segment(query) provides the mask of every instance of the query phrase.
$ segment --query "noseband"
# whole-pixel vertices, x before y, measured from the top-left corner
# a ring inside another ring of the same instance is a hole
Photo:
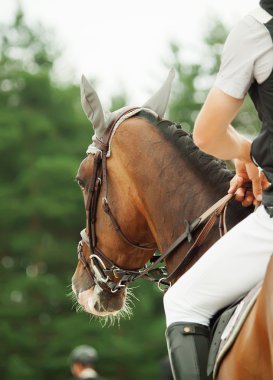
[[[117,122],[127,113],[131,112],[134,109],[130,109],[113,121],[106,131],[102,141],[96,138],[95,143],[97,150],[94,156],[93,172],[88,187],[88,196],[86,204],[86,209],[88,213],[88,236],[84,229],[81,233],[82,240],[78,243],[78,258],[87,272],[92,284],[96,284],[102,289],[112,293],[116,293],[122,290],[130,283],[141,278],[157,283],[161,291],[163,286],[170,286],[171,282],[181,270],[189,264],[197,247],[199,247],[215,223],[215,221],[219,216],[219,230],[225,233],[225,211],[228,203],[232,196],[228,194],[217,202],[208,210],[198,218],[191,223],[185,221],[185,230],[166,251],[159,256],[155,254],[150,260],[150,264],[146,264],[143,268],[136,270],[128,270],[119,267],[111,260],[97,247],[96,224],[97,206],[102,184],[104,184],[104,191],[102,195],[102,206],[104,211],[109,217],[115,230],[120,238],[127,244],[132,247],[143,250],[155,250],[154,246],[150,244],[141,244],[132,241],[126,237],[112,212],[107,198],[108,194],[107,159],[107,154],[112,133]],[[184,258],[169,275],[164,264],[162,267],[162,262],[185,240],[192,241],[192,234],[203,222],[205,224]],[[83,251],[84,243],[90,248],[90,261],[86,260]]]

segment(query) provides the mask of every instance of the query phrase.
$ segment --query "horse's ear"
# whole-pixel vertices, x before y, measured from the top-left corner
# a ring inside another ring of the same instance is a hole
[[[104,114],[100,101],[96,92],[84,75],[82,75],[81,82],[81,101],[82,107],[87,117],[91,122],[98,138],[102,137],[106,128]]]
[[[175,71],[173,67],[170,71],[168,76],[166,80],[162,86],[142,107],[151,109],[156,112],[159,116],[159,117],[163,118],[167,107],[170,95],[172,84],[175,75]]]

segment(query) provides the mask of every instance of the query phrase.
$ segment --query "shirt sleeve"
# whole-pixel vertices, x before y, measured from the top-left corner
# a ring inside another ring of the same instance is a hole
[[[254,72],[256,39],[257,37],[250,23],[249,19],[244,18],[231,31],[225,43],[221,60],[221,64],[219,72],[216,78],[215,85],[225,93],[235,98],[240,99],[244,98],[249,89],[254,77]]]

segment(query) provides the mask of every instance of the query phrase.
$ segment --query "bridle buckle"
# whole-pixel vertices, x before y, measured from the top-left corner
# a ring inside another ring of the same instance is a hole
[[[162,282],[167,279],[166,277],[162,277],[162,278],[158,280],[157,284],[158,288],[161,292],[165,292],[171,287],[171,283],[169,281],[168,284],[163,284]]]
[[[90,259],[92,263],[92,267],[94,271],[97,282],[101,282],[106,283],[109,281],[109,277],[103,272],[106,270],[106,267],[104,263],[101,258],[97,255],[95,254],[91,254],[90,257]],[[97,261],[99,265],[96,264],[94,260],[94,259],[97,260]]]

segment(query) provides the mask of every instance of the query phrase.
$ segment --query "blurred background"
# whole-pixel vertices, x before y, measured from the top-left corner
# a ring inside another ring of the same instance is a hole
[[[130,320],[122,320],[119,325],[102,328],[100,322],[83,313],[77,313],[70,297],[70,280],[77,263],[76,247],[85,219],[82,195],[73,179],[91,138],[92,129],[81,109],[79,91],[80,72],[84,72],[97,88],[105,106],[113,110],[128,104],[141,105],[151,93],[160,86],[172,65],[176,68],[176,77],[168,114],[171,120],[182,123],[183,128],[189,132],[218,70],[223,43],[230,28],[248,8],[257,5],[257,1],[197,1],[189,3],[174,0],[168,1],[168,5],[153,1],[130,3],[120,0],[112,3],[81,0],[66,2],[62,0],[50,1],[2,1],[0,19],[0,142],[1,176],[0,199],[1,230],[0,267],[0,378],[4,380],[64,380],[70,378],[68,356],[72,349],[79,344],[88,344],[96,348],[99,354],[98,371],[109,380],[163,379],[159,365],[166,354],[164,313],[162,305],[162,295],[153,285],[140,282],[134,290],[136,297],[134,313]],[[259,127],[255,113],[248,99],[235,122],[235,127],[252,137]],[[191,14],[185,20],[185,10]]]

